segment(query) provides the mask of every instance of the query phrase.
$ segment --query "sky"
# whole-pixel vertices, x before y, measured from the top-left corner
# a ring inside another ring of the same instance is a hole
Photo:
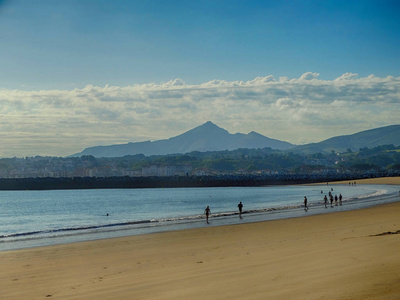
[[[400,123],[400,1],[386,0],[307,1],[167,0],[130,1],[80,0],[0,0],[0,157],[51,156],[65,156],[79,152],[86,147],[171,138],[209,121],[233,133],[255,131],[266,136],[296,144],[316,142],[332,137]]]

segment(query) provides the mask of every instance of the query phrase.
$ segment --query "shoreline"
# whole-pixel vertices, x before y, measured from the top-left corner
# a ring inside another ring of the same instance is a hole
[[[3,268],[0,272],[1,294],[5,299],[108,299],[202,299],[206,297],[213,299],[233,299],[237,298],[254,299],[266,298],[271,299],[400,299],[400,233],[400,201],[361,209],[270,221],[200,228],[66,244],[0,252],[0,262]]]
[[[400,189],[400,176],[395,176],[397,177],[389,177],[373,178],[359,179],[349,180],[335,181],[329,182],[328,181],[329,185],[342,184],[347,184],[356,182],[356,184],[373,184],[394,185],[399,185],[399,191]],[[316,183],[312,185],[326,185],[326,181],[325,183]]]
[[[285,196],[292,199],[287,203],[283,204],[269,205],[261,202],[252,206],[247,206],[242,218],[238,219],[238,212],[228,210],[232,208],[226,206],[221,210],[214,211],[210,224],[204,224],[202,216],[196,211],[186,217],[176,217],[155,219],[151,218],[143,219],[115,220],[104,223],[93,223],[86,226],[78,226],[74,227],[65,222],[54,230],[47,230],[39,231],[41,227],[36,230],[26,228],[26,234],[21,230],[14,236],[0,236],[0,251],[6,251],[39,247],[50,245],[71,243],[119,237],[172,231],[193,228],[230,225],[259,222],[277,219],[283,219],[297,217],[302,217],[306,215],[323,214],[338,211],[353,210],[378,204],[397,201],[397,186],[382,186],[374,191],[364,191],[372,188],[369,186],[361,187],[354,189],[343,184],[344,187],[336,187],[335,190],[345,195],[343,206],[337,203],[332,207],[324,208],[320,188],[326,191],[329,186],[305,185],[295,185],[288,186],[289,191],[285,191]],[[247,192],[242,192],[238,198],[236,193],[231,194],[232,189],[228,189],[230,196],[226,197],[226,192],[222,193],[229,203],[231,197],[236,197],[237,201],[251,198],[254,190],[250,188]],[[304,212],[302,201],[297,202],[297,195],[303,194],[308,196],[310,209]],[[276,186],[273,187],[262,187],[269,191],[281,188]],[[271,195],[272,199],[280,199],[279,193]],[[169,190],[164,190],[159,197],[168,195]],[[256,192],[253,197],[259,197]],[[289,192],[293,188],[296,192]],[[107,193],[108,197],[113,197]]]

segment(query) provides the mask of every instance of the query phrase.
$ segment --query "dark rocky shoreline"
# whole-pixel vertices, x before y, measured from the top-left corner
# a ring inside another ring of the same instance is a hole
[[[150,177],[131,177],[127,176],[117,177],[72,177],[54,178],[50,177],[44,178],[6,178],[0,179],[0,190],[44,190],[67,189],[111,189],[134,188],[171,188],[194,187],[215,187],[238,186],[256,186],[279,185],[304,184],[347,180],[352,181],[365,178],[371,178],[371,176],[357,174],[325,175],[327,176],[303,174],[305,175],[294,174],[292,175],[229,175],[207,176],[182,176],[160,177],[156,176]],[[399,174],[381,174],[373,177],[399,176]]]

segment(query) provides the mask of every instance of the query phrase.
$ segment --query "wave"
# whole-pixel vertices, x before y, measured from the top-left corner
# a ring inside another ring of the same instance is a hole
[[[146,225],[157,226],[167,225],[169,223],[175,223],[190,222],[204,219],[205,215],[194,215],[190,216],[186,216],[166,218],[122,222],[103,224],[62,228],[46,230],[42,230],[26,232],[13,233],[0,235],[0,243],[10,240],[15,240],[15,239],[48,237],[66,235],[73,233],[89,233],[94,230],[105,230],[108,228],[119,227],[118,230],[125,227],[128,229],[132,229],[136,226]],[[260,213],[265,213],[297,208],[301,207],[301,205],[288,205],[286,206],[244,210],[242,214],[245,215]],[[231,211],[227,212],[223,212],[213,213],[209,218],[219,218],[239,215],[239,213],[235,211]]]
[[[78,231],[85,231],[94,229],[98,229],[111,227],[131,225],[136,225],[149,223],[154,222],[158,222],[158,220],[142,220],[138,221],[134,221],[114,223],[98,225],[81,226],[55,229],[38,231],[25,232],[21,233],[16,233],[0,235],[0,239],[18,237],[37,235],[67,232]]]
[[[353,198],[354,199],[362,199],[374,197],[380,196],[388,193],[388,190],[380,189],[374,192],[369,194],[361,195],[358,196]]]

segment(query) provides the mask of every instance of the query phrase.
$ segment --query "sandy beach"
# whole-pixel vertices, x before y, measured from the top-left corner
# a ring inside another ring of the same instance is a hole
[[[400,299],[400,201],[370,208],[297,218],[227,226],[201,228],[145,235],[0,252],[0,299],[240,299]],[[357,180],[357,184],[400,184],[400,177],[385,179]]]

